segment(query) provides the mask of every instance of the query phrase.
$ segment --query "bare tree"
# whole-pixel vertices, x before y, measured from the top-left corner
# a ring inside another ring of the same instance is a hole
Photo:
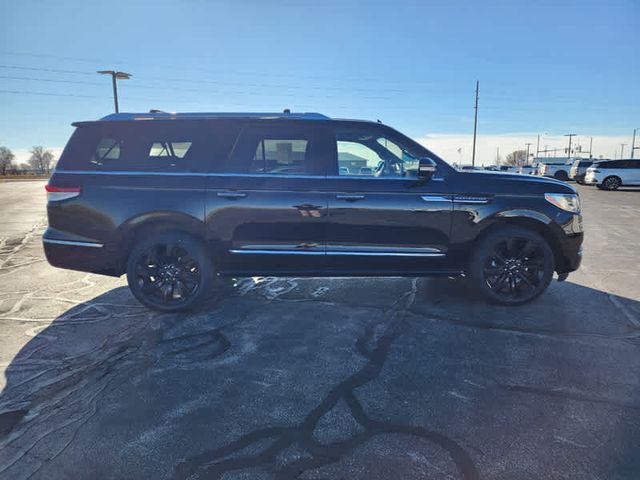
[[[46,149],[42,146],[35,146],[30,150],[31,156],[28,161],[29,165],[34,169],[38,170],[39,173],[44,174],[49,174],[54,160],[54,156],[52,152]]]
[[[527,164],[527,154],[526,150],[517,150],[511,153],[506,156],[505,163],[509,165],[519,166]]]
[[[8,172],[6,171],[11,169],[13,160],[15,157],[11,150],[4,146],[0,146],[0,174],[4,176]]]

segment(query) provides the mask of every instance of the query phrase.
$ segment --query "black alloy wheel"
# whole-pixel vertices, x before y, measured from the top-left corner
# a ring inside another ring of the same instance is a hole
[[[621,181],[618,177],[612,176],[604,179],[602,183],[604,189],[609,190],[617,190],[621,185]]]
[[[518,305],[529,302],[538,296],[548,287],[554,271],[553,253],[545,240],[535,232],[519,227],[510,227],[499,230],[488,236],[480,243],[470,264],[469,274],[475,281],[476,285],[484,296],[497,303],[507,305]]]
[[[187,309],[195,305],[205,298],[213,283],[213,271],[212,264],[205,248],[197,241],[186,235],[177,233],[165,233],[156,236],[142,242],[134,247],[127,264],[127,279],[133,294],[144,305],[155,310],[172,312]]]

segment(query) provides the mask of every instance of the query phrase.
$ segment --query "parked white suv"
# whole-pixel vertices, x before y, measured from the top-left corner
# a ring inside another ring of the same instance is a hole
[[[627,159],[625,160],[614,160],[597,162],[587,169],[585,177],[585,183],[591,185],[595,185],[599,188],[607,190],[615,190],[622,186],[640,186],[640,160]]]

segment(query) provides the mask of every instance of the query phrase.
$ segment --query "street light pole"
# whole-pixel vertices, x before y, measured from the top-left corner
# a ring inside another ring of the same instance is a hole
[[[111,70],[103,70],[101,71],[97,71],[98,74],[111,75],[112,79],[112,83],[114,99],[115,112],[119,113],[118,97],[117,90],[117,80],[121,80],[130,79],[132,75],[128,73],[124,72],[117,71]]]
[[[620,144],[621,146],[621,155],[620,159],[623,159],[624,157],[624,148],[627,144],[622,143]]]
[[[639,149],[640,147],[636,147],[635,144],[636,134],[637,128],[635,128],[633,132],[632,146],[631,149],[631,159],[635,158],[634,157],[634,153],[635,149]]]
[[[476,165],[475,164],[476,141],[477,131],[477,124],[478,108],[479,86],[479,80],[477,80],[476,89],[475,99],[474,126],[473,143],[472,158],[472,166]]]
[[[567,157],[569,160],[571,157],[571,149],[572,137],[577,136],[577,134],[573,133],[563,135],[569,137],[569,144],[568,148]]]

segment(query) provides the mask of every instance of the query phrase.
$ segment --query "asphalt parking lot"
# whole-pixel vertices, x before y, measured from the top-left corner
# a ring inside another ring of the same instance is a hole
[[[135,303],[123,280],[55,269],[45,262],[39,237],[45,226],[43,182],[0,183],[0,357],[3,372],[0,399],[0,479],[74,478],[373,479],[640,479],[640,190],[604,192],[581,186],[586,236],[583,267],[563,283],[554,282],[547,293],[530,305],[513,308],[488,305],[477,299],[460,281],[403,278],[347,279],[241,279],[221,291],[194,314],[154,314]]]

